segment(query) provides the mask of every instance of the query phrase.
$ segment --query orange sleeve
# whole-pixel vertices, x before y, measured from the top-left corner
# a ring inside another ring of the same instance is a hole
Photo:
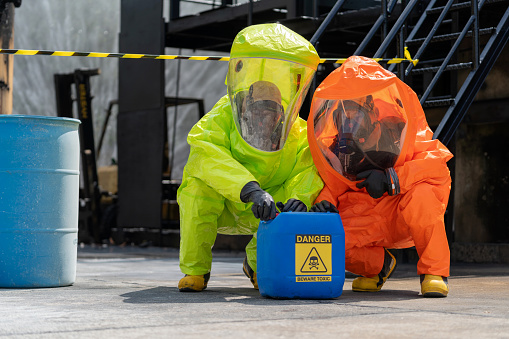
[[[447,166],[447,161],[453,157],[452,153],[438,140],[420,140],[417,138],[414,149],[414,152],[411,160],[407,160],[404,164],[395,168],[399,180],[400,188],[400,193],[405,193],[417,183],[426,182],[435,185],[450,187],[451,178],[449,170]]]
[[[326,184],[316,199],[314,203],[315,204],[324,200],[326,200],[331,203],[337,208],[338,206],[338,195],[332,193],[332,192],[329,187]]]

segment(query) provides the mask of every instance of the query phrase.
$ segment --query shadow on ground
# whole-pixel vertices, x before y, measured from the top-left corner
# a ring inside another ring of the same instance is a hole
[[[210,288],[202,292],[179,292],[176,287],[165,287],[161,286],[122,294],[125,303],[140,304],[155,304],[206,303],[231,302],[249,305],[274,305],[279,306],[284,305],[334,303],[346,303],[363,301],[380,302],[417,299],[422,298],[417,291],[399,290],[386,290],[375,293],[357,293],[350,290],[343,291],[342,295],[338,298],[330,299],[313,300],[309,299],[277,299],[262,297],[257,290],[250,288],[229,288],[225,287],[215,288]]]

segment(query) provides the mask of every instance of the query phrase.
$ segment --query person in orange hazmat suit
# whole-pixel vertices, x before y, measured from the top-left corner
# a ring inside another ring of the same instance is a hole
[[[353,291],[379,291],[396,267],[395,257],[387,250],[415,247],[419,256],[417,271],[421,278],[421,294],[426,297],[446,297],[449,289],[447,279],[449,275],[450,255],[444,224],[444,215],[448,201],[451,183],[450,174],[446,162],[454,156],[439,140],[432,140],[432,134],[416,94],[403,82],[372,59],[353,55],[326,78],[315,91],[308,121],[308,138],[313,159],[325,185],[310,212],[339,212],[345,228],[346,270],[359,275],[352,283]]]

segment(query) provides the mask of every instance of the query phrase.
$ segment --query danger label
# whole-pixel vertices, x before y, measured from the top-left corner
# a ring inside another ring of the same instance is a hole
[[[297,277],[297,281],[331,281],[329,280],[298,280],[299,276],[318,275],[332,275],[332,246],[331,235],[296,235],[295,250],[295,273]],[[317,277],[305,277],[308,278],[319,278]]]

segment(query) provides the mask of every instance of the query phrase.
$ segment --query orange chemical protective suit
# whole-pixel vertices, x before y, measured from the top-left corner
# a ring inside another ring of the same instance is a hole
[[[308,137],[313,160],[326,185],[315,202],[326,200],[335,205],[338,209],[344,225],[346,249],[346,269],[350,272],[368,277],[376,276],[382,269],[384,257],[384,248],[395,249],[415,247],[419,256],[417,274],[431,274],[445,277],[449,276],[450,254],[445,231],[444,216],[448,201],[451,183],[450,174],[446,162],[454,156],[439,140],[432,140],[432,134],[417,96],[407,85],[372,59],[356,56],[347,59],[343,65],[331,73],[320,85],[314,93],[308,124]],[[325,106],[344,100],[367,96],[374,97],[379,118],[397,118],[406,125],[398,141],[399,153],[393,166],[399,180],[399,194],[390,195],[386,193],[380,198],[374,199],[367,193],[366,188],[357,188],[358,179],[348,179],[337,170],[337,165],[327,159],[328,147],[324,147],[323,143],[338,134],[333,117],[322,119]],[[392,94],[384,94],[389,87]]]

